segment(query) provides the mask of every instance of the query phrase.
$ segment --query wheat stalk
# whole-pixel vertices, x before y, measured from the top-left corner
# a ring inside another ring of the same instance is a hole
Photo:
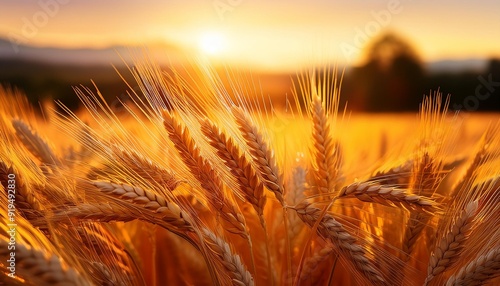
[[[164,111],[163,115],[164,125],[181,158],[201,185],[206,191],[209,201],[216,210],[218,210],[222,217],[229,225],[227,228],[228,231],[239,235],[246,239],[250,239],[246,230],[246,224],[243,215],[237,209],[224,195],[222,182],[209,161],[202,157],[199,149],[190,135],[189,131],[184,127],[168,112]]]
[[[447,286],[465,286],[482,285],[495,278],[500,276],[500,247],[495,247],[484,254],[479,256],[473,260],[463,267],[448,279],[446,283]]]
[[[385,171],[379,171],[373,176],[368,181],[375,181],[380,184],[387,185],[392,185],[407,186],[410,180],[411,172],[413,165],[413,160],[407,160],[402,164],[391,168]]]
[[[3,186],[6,193],[8,192],[8,174],[15,174],[15,206],[21,211],[21,215],[27,219],[30,220],[36,219],[42,216],[40,212],[44,209],[41,204],[33,193],[26,186],[22,177],[20,173],[14,170],[13,166],[9,167],[2,161],[0,161],[0,181]]]
[[[474,225],[474,220],[478,207],[478,201],[473,201],[467,204],[466,209],[459,214],[451,225],[451,229],[445,233],[437,243],[435,250],[432,252],[428,266],[427,275],[424,285],[426,285],[436,276],[451,267],[458,259],[465,247],[465,244]]]
[[[430,199],[417,195],[409,193],[405,190],[392,187],[388,187],[370,182],[357,182],[341,188],[338,198],[344,198],[355,197],[362,201],[368,202],[372,202],[390,206],[398,205],[408,209],[432,211],[436,209],[436,203]]]
[[[428,152],[425,152],[419,159],[414,162],[409,188],[414,194],[430,197],[432,197],[441,178],[442,178],[442,174],[440,174],[441,164],[431,157]],[[418,239],[428,220],[432,217],[430,214],[420,213],[411,213],[409,219],[407,226],[405,230],[402,245],[402,250],[407,254],[404,259],[409,259],[409,256],[412,252]]]
[[[494,139],[496,128],[489,126],[485,132],[481,141],[479,148],[475,153],[473,157],[468,166],[466,171],[461,178],[455,185],[452,190],[450,196],[453,197],[463,188],[469,184],[474,180],[477,175],[476,170],[487,162],[489,158],[489,152],[492,146],[492,143]]]
[[[117,204],[113,204],[98,202],[100,203],[85,203],[63,209],[57,210],[48,219],[53,222],[59,222],[67,220],[69,218],[74,218],[82,220],[100,222],[127,222],[136,220],[140,220],[161,226],[176,233],[178,231],[192,232],[194,227],[178,217],[172,217],[172,215],[166,215],[163,213],[157,213],[137,207],[127,202],[123,203],[113,202]],[[42,227],[46,226],[46,219],[39,219],[32,222],[35,226]]]
[[[109,285],[109,281],[115,281],[113,285],[138,285],[130,282],[138,275],[130,268],[131,262],[126,262],[128,259],[122,248],[118,247],[119,243],[116,240],[107,230],[103,224],[81,221],[73,227],[58,224],[58,229],[52,229],[52,238],[58,240],[57,245],[59,249],[64,249],[66,253],[71,253],[71,256],[64,256],[76,261],[73,263],[80,266],[88,274],[94,284],[101,285]]]
[[[409,187],[412,192],[419,195],[430,197],[433,195],[436,190],[436,188],[439,183],[444,176],[444,173],[442,173],[442,163],[438,160],[434,158],[426,151],[419,159],[415,161],[413,167],[412,172],[412,176]]]
[[[50,219],[52,222],[58,222],[63,221],[69,218],[74,218],[98,222],[112,222],[116,221],[121,222],[127,222],[143,218],[142,216],[136,216],[136,213],[132,211],[128,211],[122,207],[120,207],[106,203],[84,203],[58,210],[55,210]],[[47,223],[45,219],[40,219],[33,222],[34,226],[43,226]]]
[[[229,245],[229,244],[209,230],[204,227],[203,232],[205,241],[208,247],[223,266],[231,279],[232,285],[247,286],[254,286],[254,281],[252,275],[247,271],[245,266],[238,255],[233,254]]]
[[[409,259],[412,252],[418,239],[419,239],[421,233],[425,226],[425,222],[430,218],[430,215],[423,213],[411,213],[404,234],[402,246],[402,250],[406,253],[405,259]]]
[[[340,152],[334,143],[333,138],[330,133],[330,126],[328,117],[319,96],[313,96],[313,101],[311,107],[312,111],[313,133],[314,159],[314,164],[315,168],[313,172],[316,180],[316,186],[318,193],[324,195],[334,193],[336,181],[340,171],[340,165],[341,161],[339,156]]]
[[[29,151],[43,163],[50,165],[60,165],[61,163],[58,158],[53,152],[49,146],[38,134],[34,132],[29,128],[27,124],[20,120],[14,119],[16,120],[12,120],[12,125],[16,132],[16,134],[20,140]]]
[[[161,216],[162,220],[174,226],[179,229],[192,230],[192,224],[188,219],[188,215],[176,204],[172,202],[169,202],[164,198],[152,192],[144,190],[141,188],[124,184],[119,184],[101,181],[95,181],[90,183],[98,188],[103,193],[125,201],[129,201],[150,211]]]
[[[55,255],[47,255],[43,252],[29,247],[18,241],[15,246],[16,276],[37,285],[73,285],[77,286],[92,285],[79,275],[78,272],[73,269],[68,267]],[[10,257],[11,253],[8,247],[9,242],[5,238],[0,241],[0,256],[2,257],[2,261],[6,261]]]
[[[268,269],[268,273],[272,275],[271,255],[270,254],[266,223],[264,217],[264,207],[266,203],[266,198],[264,194],[264,187],[261,181],[258,177],[253,167],[239,149],[232,139],[219,129],[216,125],[205,119],[202,123],[202,131],[207,137],[209,142],[215,149],[218,155],[224,162],[236,180],[241,191],[244,195],[245,199],[252,205],[258,216],[262,227],[264,231],[266,247],[266,253]]]
[[[317,233],[323,238],[332,242],[334,246],[339,248],[341,254],[347,262],[351,262],[360,273],[373,284],[377,285],[385,283],[383,276],[377,269],[372,261],[366,255],[366,253],[362,246],[357,243],[357,239],[347,232],[341,223],[335,220],[332,216],[327,213],[321,217],[322,212],[320,209],[313,207],[308,202],[304,202],[294,207],[299,216],[305,223],[311,227],[314,227],[318,220],[320,220],[317,229]]]
[[[117,280],[121,278],[114,275],[115,273],[106,265],[102,263],[93,261],[94,262],[91,262],[88,270],[92,275],[93,279],[100,285],[106,286],[119,285],[124,285],[123,280],[123,278],[121,282]],[[122,282],[121,284],[119,283]]]
[[[84,245],[89,249],[90,249],[109,265],[113,264],[115,266],[128,276],[132,275],[132,271],[130,267],[130,260],[125,248],[121,242],[113,235],[101,224],[94,223],[80,226],[76,226],[76,230]]]
[[[136,152],[131,150],[127,150],[114,145],[112,147],[112,151],[115,158],[124,165],[128,167],[136,173],[136,174],[154,184],[158,184],[163,187],[164,187],[170,191],[172,191],[177,187],[180,182],[172,171],[166,169],[159,166],[150,160],[144,157],[140,154]]]
[[[264,194],[264,187],[253,168],[244,155],[240,151],[238,147],[231,138],[226,136],[219,128],[208,120],[204,120],[202,124],[202,131],[207,136],[210,143],[215,149],[218,155],[224,162],[226,166],[230,169],[231,173],[237,181],[238,185],[246,200],[249,201],[257,213],[261,223],[265,229],[264,208],[266,202],[266,198]]]
[[[286,197],[289,205],[296,205],[305,198],[306,182],[306,176],[307,171],[301,166],[298,166],[293,169],[292,174],[292,178],[288,182],[287,194]],[[288,216],[289,227],[288,230],[288,235],[292,240],[297,239],[300,233],[304,228],[304,225],[301,220],[296,213],[291,212]]]
[[[333,245],[329,244],[316,253],[311,257],[305,261],[302,270],[300,274],[300,280],[303,282],[307,280],[311,279],[313,272],[319,268],[321,263],[322,263],[326,260],[335,252],[335,248]]]
[[[233,107],[232,112],[236,119],[240,131],[248,145],[250,154],[257,168],[265,186],[275,194],[275,196],[282,206],[285,206],[284,196],[284,188],[283,175],[279,171],[274,154],[268,145],[263,136],[259,131],[257,126],[253,124],[252,120],[248,114],[240,107]]]
[[[278,167],[273,151],[271,150],[263,136],[259,131],[258,127],[253,123],[251,117],[240,107],[233,106],[232,111],[239,129],[249,149],[249,152],[257,169],[261,179],[266,188],[274,193],[275,196],[283,208],[282,214],[285,232],[288,233],[288,219],[286,205],[284,198],[285,193],[284,184],[284,178]],[[292,275],[287,272],[292,268],[291,257],[290,238],[286,235],[284,245],[286,254],[287,266],[285,271],[287,276]],[[274,279],[271,280],[271,285],[274,285]],[[267,259],[270,259],[269,254]]]

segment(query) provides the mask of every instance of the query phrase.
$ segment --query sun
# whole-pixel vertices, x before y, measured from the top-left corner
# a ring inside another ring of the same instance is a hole
[[[199,49],[204,53],[210,55],[214,55],[221,54],[226,48],[226,41],[225,36],[218,32],[208,32],[203,34],[202,34],[199,40]]]

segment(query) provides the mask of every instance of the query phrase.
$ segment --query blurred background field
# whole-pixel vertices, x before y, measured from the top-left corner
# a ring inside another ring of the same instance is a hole
[[[36,1],[1,1],[0,18],[0,83],[23,90],[34,105],[47,99],[58,99],[74,110],[80,105],[71,86],[92,86],[91,79],[110,102],[117,98],[126,99],[128,91],[137,88],[125,65],[133,66],[133,58],[142,54],[147,46],[147,53],[167,70],[172,69],[190,71],[190,61],[207,61],[222,74],[236,71],[241,74],[251,75],[257,92],[272,98],[278,107],[290,95],[293,77],[298,73],[327,65],[344,73],[341,96],[342,102],[349,101],[349,110],[375,112],[416,111],[423,95],[439,89],[443,94],[451,94],[451,109],[471,111],[500,111],[500,17],[500,2],[487,0],[457,3],[453,1],[336,1],[232,1],[149,1],[146,5],[132,1],[83,1],[42,0]],[[113,66],[123,75],[130,85],[126,85]]]

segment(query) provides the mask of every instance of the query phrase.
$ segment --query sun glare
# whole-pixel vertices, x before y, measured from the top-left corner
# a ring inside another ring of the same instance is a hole
[[[226,49],[226,41],[225,37],[221,34],[216,32],[207,32],[200,37],[199,43],[199,47],[202,52],[209,55],[215,55],[219,54]]]

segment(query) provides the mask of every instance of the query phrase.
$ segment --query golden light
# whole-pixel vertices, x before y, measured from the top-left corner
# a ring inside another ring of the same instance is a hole
[[[215,55],[219,54],[225,50],[226,48],[226,38],[221,33],[215,32],[207,32],[200,37],[199,43],[199,47],[202,52],[209,55]]]

